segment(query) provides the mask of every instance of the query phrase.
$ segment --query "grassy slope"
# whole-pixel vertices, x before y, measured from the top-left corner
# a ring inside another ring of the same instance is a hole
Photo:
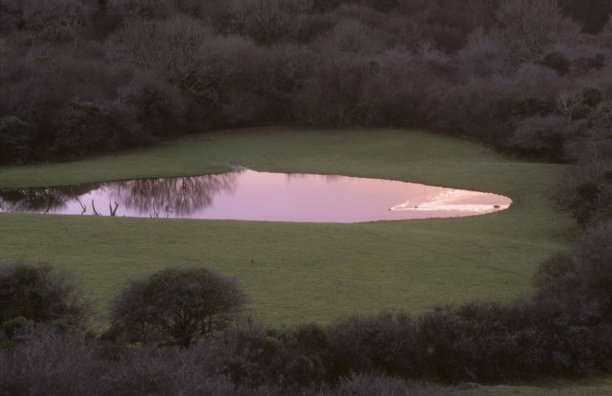
[[[330,131],[300,131],[275,128],[223,132],[184,139],[149,149],[66,164],[0,168],[0,186],[62,185],[90,181],[221,172],[230,164],[240,164],[256,170],[306,172],[378,177],[490,191],[510,196],[515,201],[510,210],[489,215],[456,219],[385,222],[357,224],[305,224],[227,221],[171,220],[17,214],[0,214],[0,258],[45,261],[76,274],[91,301],[101,324],[109,302],[128,278],[169,266],[205,266],[220,273],[236,276],[252,299],[251,306],[262,319],[278,325],[310,321],[325,322],[351,313],[370,314],[386,308],[419,311],[430,309],[435,303],[485,299],[508,300],[530,292],[531,277],[540,262],[565,247],[564,233],[572,223],[567,217],[555,212],[543,194],[565,170],[563,166],[510,160],[476,144],[415,131],[376,130]]]

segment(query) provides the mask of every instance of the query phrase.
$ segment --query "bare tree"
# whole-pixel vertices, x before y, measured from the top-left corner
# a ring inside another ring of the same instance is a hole
[[[33,31],[39,32],[39,37],[63,42],[74,43],[78,40],[81,30],[89,24],[92,14],[96,11],[97,5],[95,1],[91,0],[82,1],[78,0],[24,0],[22,4],[22,10],[23,22],[26,28]]]
[[[583,104],[583,97],[580,92],[566,91],[562,91],[557,95],[556,100],[557,109],[566,117],[567,117],[568,121],[572,121],[573,116],[576,108]]]
[[[138,19],[127,21],[122,29],[107,41],[105,47],[106,55],[109,60],[121,63],[127,63],[146,70],[154,70],[159,72],[166,80],[175,81],[197,68],[197,59],[195,55],[202,42],[212,33],[197,20],[186,16],[178,16],[165,21],[161,21]]]
[[[546,48],[552,45],[560,43],[569,43],[576,39],[580,31],[580,27],[577,23],[562,15],[557,0],[504,0],[498,9],[496,16],[501,26],[498,32],[499,37],[508,50],[510,58],[518,62],[533,61],[543,54]]]

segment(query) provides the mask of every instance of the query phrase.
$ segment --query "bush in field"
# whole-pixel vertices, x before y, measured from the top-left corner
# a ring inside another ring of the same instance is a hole
[[[313,324],[299,326],[293,329],[277,330],[264,328],[256,323],[250,322],[230,329],[222,334],[212,342],[211,347],[216,360],[215,365],[235,383],[252,387],[264,384],[274,384],[289,388],[311,384],[321,384],[325,378],[326,369],[325,364],[331,343],[331,339],[324,328]]]
[[[382,373],[398,377],[423,378],[435,381],[463,382],[467,381],[490,382],[531,379],[541,376],[583,376],[601,370],[608,370],[612,348],[612,327],[605,321],[585,322],[553,301],[543,300],[526,300],[509,304],[487,303],[470,303],[456,307],[442,307],[408,321],[401,319],[403,315],[382,315],[372,318],[343,320],[329,329],[334,343],[326,359],[327,377],[334,380],[349,373]],[[588,312],[588,305],[580,307]]]
[[[567,121],[561,116],[543,116],[530,117],[520,121],[509,143],[515,150],[532,155],[537,158],[545,158],[558,161],[564,159],[563,145],[566,140],[568,125]]]
[[[601,161],[595,161],[573,168],[567,176],[563,179],[554,192],[554,199],[560,204],[563,209],[571,211],[580,225],[585,226],[591,224],[608,220],[612,217],[612,165],[609,161],[605,159]]]
[[[71,328],[77,328],[81,326],[85,318],[85,308],[74,286],[64,275],[57,272],[47,265],[31,265],[23,263],[4,266],[0,269],[0,322],[6,335],[11,336],[30,323],[38,323]]]
[[[538,289],[538,298],[544,300],[551,300],[561,305],[565,312],[572,313],[582,321],[589,323],[612,325],[612,281],[612,218],[586,230],[577,240],[576,247],[571,253],[558,255],[544,263],[540,268],[535,278]]]
[[[162,345],[177,345],[187,348],[200,339],[208,337],[229,325],[235,313],[241,309],[246,299],[234,280],[213,273],[205,269],[167,269],[155,273],[143,280],[132,281],[114,302],[112,312],[113,331],[124,333],[130,342],[152,343]]]
[[[577,323],[576,318],[569,316],[553,304],[538,301],[528,300],[508,304],[482,303],[470,303],[454,309],[443,309],[423,315],[419,324],[420,344],[426,346],[427,352],[424,362],[433,378],[437,372],[440,378],[452,381],[504,381],[512,379],[530,379],[535,375],[566,376],[586,375],[605,367],[611,344],[603,341],[606,333],[595,327]]]
[[[419,349],[416,341],[417,331],[414,320],[406,314],[383,313],[377,316],[366,318],[352,318],[340,321],[330,327],[330,334],[333,344],[327,365],[330,371],[329,376],[336,378],[352,373],[377,372],[404,377],[419,377],[422,373],[422,363]]]

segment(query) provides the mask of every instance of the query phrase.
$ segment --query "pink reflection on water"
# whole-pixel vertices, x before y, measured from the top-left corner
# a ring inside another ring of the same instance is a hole
[[[509,198],[495,194],[428,186],[419,184],[377,179],[307,174],[290,174],[259,172],[245,169],[224,174],[182,178],[141,180],[103,184],[85,194],[65,198],[55,207],[49,206],[44,212],[63,214],[94,214],[109,215],[112,211],[117,216],[247,220],[305,222],[327,222],[348,223],[372,221],[468,216],[489,213],[508,208],[512,202]],[[4,203],[5,211],[44,211],[40,210],[17,210]]]
[[[482,214],[491,212],[491,200],[499,195],[465,190],[448,190],[439,193],[426,201],[408,201],[390,208],[393,211],[402,211],[453,212],[466,212],[472,214]],[[507,209],[510,205],[510,199],[509,202],[502,204],[494,204],[492,209]]]

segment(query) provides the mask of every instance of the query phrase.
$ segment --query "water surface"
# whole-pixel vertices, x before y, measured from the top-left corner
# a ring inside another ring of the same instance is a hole
[[[240,169],[228,173],[204,176],[137,180],[48,188],[12,190],[0,190],[0,212],[31,212],[35,213],[143,217],[250,220],[302,222],[330,222],[347,223],[386,220],[394,220],[468,216],[490,213],[508,208],[512,202],[509,198],[496,194],[431,186],[390,180],[309,174],[291,174],[260,172],[245,169]]]

